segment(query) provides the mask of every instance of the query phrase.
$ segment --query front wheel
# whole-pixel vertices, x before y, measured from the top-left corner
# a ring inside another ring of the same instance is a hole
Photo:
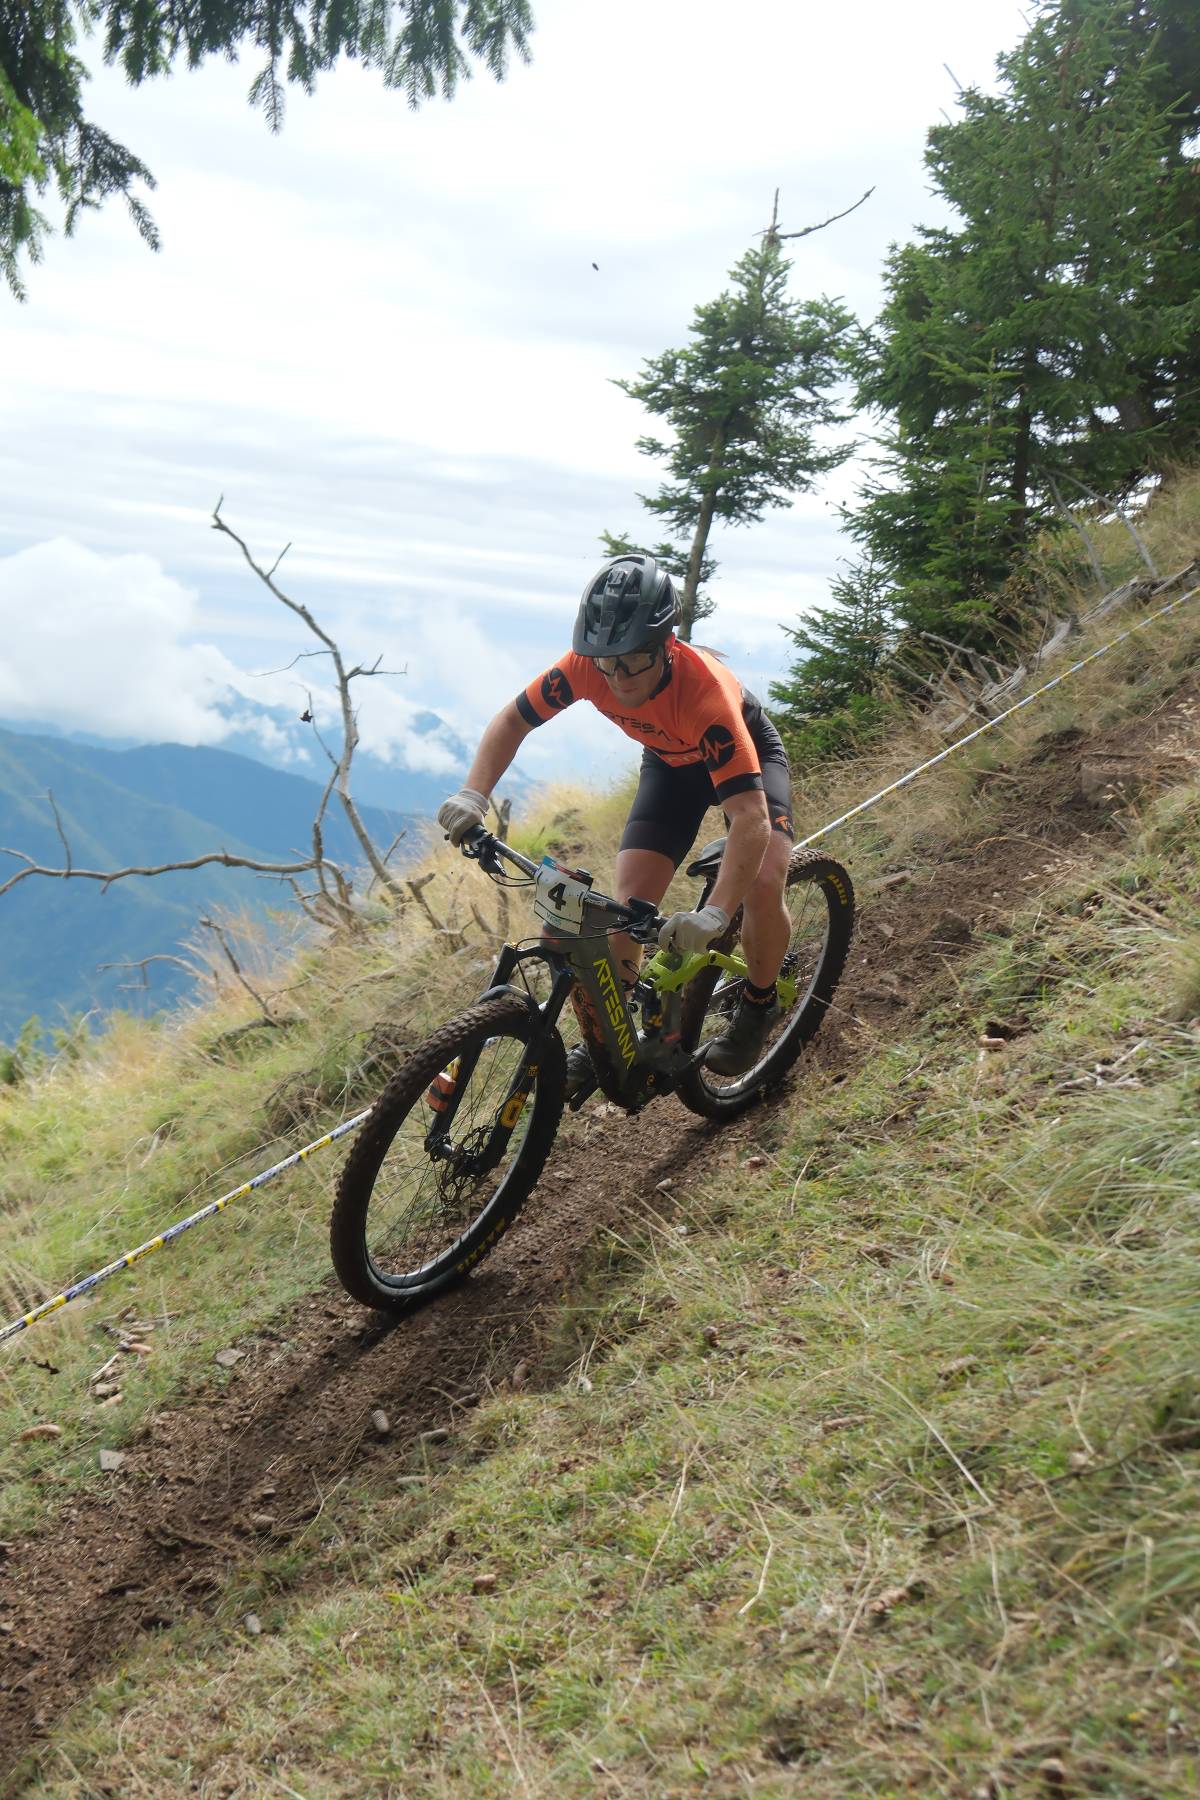
[[[539,1178],[560,1122],[564,1102],[565,1058],[558,1030],[542,1031],[537,1014],[517,996],[501,995],[478,1003],[444,1026],[409,1057],[384,1090],[354,1144],[339,1182],[330,1227],[332,1260],[340,1281],[352,1298],[379,1310],[402,1314],[426,1302],[466,1274],[497,1243]]]
[[[782,1079],[817,1032],[842,974],[850,945],[854,916],[854,895],[849,875],[837,862],[815,851],[797,850],[792,853],[785,886],[785,902],[791,921],[791,931],[780,974],[796,983],[794,1002],[783,1011],[756,1065],[739,1076],[721,1076],[699,1064],[688,1071],[676,1091],[691,1111],[722,1122],[736,1116]],[[721,1032],[736,1012],[744,982],[717,969],[707,969],[688,984],[683,1002],[682,1035],[685,1046],[692,1049]]]

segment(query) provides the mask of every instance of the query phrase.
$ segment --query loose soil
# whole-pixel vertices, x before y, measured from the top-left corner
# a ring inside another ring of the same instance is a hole
[[[19,1762],[78,1696],[144,1633],[199,1611],[264,1541],[280,1542],[312,1522],[340,1477],[383,1481],[426,1432],[453,1429],[462,1401],[526,1360],[535,1371],[547,1324],[596,1238],[671,1205],[657,1185],[670,1177],[676,1195],[710,1182],[717,1141],[737,1153],[778,1136],[784,1117],[770,1101],[724,1129],[701,1121],[669,1099],[628,1120],[596,1113],[594,1100],[561,1136],[519,1224],[465,1285],[406,1322],[384,1326],[329,1284],[256,1337],[225,1387],[205,1390],[152,1420],[102,1494],[85,1493],[69,1502],[33,1536],[0,1548],[0,1617],[10,1628],[0,1639],[0,1790],[13,1795],[24,1782]],[[965,846],[931,872],[901,875],[859,895],[860,919],[843,983],[821,1034],[801,1065],[801,1079],[842,1080],[882,1035],[897,1033],[949,983],[948,969],[980,934],[1035,894],[1049,858],[1109,846],[1115,831],[1111,802],[1093,776],[1106,757],[1152,781],[1167,747],[1197,736],[1188,702],[1200,693],[1199,682],[1146,719],[1088,739],[1073,733],[1043,745],[1012,784],[1013,802],[980,843]],[[382,1440],[371,1423],[376,1408],[387,1413],[391,1431]],[[253,1514],[275,1521],[255,1532]]]

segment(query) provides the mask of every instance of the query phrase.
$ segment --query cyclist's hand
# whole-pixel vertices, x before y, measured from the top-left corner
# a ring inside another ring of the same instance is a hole
[[[468,788],[464,788],[443,802],[436,815],[438,824],[443,828],[452,844],[458,846],[468,831],[483,824],[489,803],[488,797]]]
[[[729,917],[722,908],[711,904],[698,910],[678,913],[669,918],[659,934],[659,945],[662,949],[683,954],[694,954],[704,949],[729,926]]]

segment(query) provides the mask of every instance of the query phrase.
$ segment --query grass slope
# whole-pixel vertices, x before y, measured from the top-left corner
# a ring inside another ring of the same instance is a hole
[[[295,1542],[246,1554],[212,1602],[147,1641],[56,1726],[25,1771],[30,1794],[122,1794],[771,1796],[1190,1797],[1200,1784],[1200,1316],[1200,787],[1194,718],[1186,709],[1143,794],[1102,803],[1119,829],[1021,862],[1030,879],[988,897],[989,930],[927,982],[903,1029],[861,1030],[858,1069],[832,1086],[816,1060],[760,1122],[752,1158],[715,1139],[708,1179],[669,1197],[644,1229],[596,1244],[523,1380],[496,1359],[491,1393],[448,1439],[398,1453],[381,1476],[346,1479]],[[416,1033],[472,984],[482,953],[468,944],[449,975],[439,940],[409,915],[296,971],[294,1028],[238,1037],[235,1001],[171,1031],[125,1027],[87,1062],[0,1100],[1,1259],[10,1301],[25,1299],[138,1235],[203,1172],[286,1127],[293,1143],[371,1090],[380,1043]],[[0,1365],[0,1537],[98,1483],[94,1455],[185,1395],[212,1348],[267,1321],[323,1272],[324,1183],[313,1169],[90,1304],[49,1322]],[[997,840],[1008,795],[1040,782],[1098,723],[1137,725],[1194,684],[1200,619],[1188,614],[1143,634],[1046,703],[851,828],[838,845],[883,927],[894,876],[921,879]],[[85,1390],[126,1305],[157,1330],[115,1413],[100,1413]],[[915,735],[870,766],[827,771],[799,799],[814,824],[929,752]],[[460,870],[446,858],[429,897],[449,912]],[[51,1416],[64,1427],[59,1442],[17,1441],[20,1427]],[[617,798],[597,811],[589,858],[620,816]]]

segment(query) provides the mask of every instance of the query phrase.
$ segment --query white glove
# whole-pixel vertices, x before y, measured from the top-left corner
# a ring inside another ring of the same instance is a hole
[[[729,926],[729,915],[720,907],[710,904],[698,910],[678,913],[670,917],[660,932],[658,941],[660,949],[685,954],[694,954],[704,949]]]
[[[483,824],[489,803],[488,797],[468,788],[464,788],[443,802],[436,815],[438,824],[443,828],[452,844],[458,847],[467,831]]]

